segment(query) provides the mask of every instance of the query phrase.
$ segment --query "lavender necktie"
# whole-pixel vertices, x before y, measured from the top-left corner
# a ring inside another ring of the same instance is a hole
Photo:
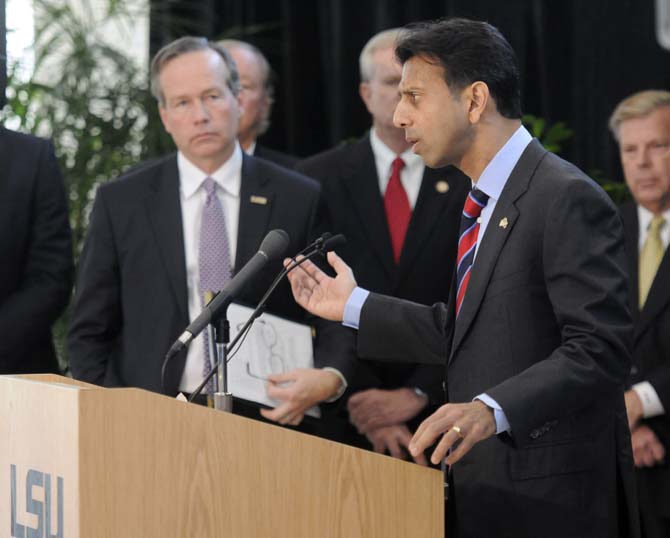
[[[206,199],[203,207],[199,243],[199,288],[201,300],[204,306],[211,298],[211,294],[222,290],[225,284],[230,280],[232,271],[228,236],[223,208],[219,199],[216,194],[216,182],[209,176],[202,184],[206,192]],[[209,328],[203,333],[204,347],[203,377],[208,373],[213,363],[210,347],[210,333]],[[214,393],[214,377],[206,385],[205,392]]]

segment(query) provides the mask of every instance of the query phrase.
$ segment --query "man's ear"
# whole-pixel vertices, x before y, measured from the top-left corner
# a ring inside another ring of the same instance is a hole
[[[474,124],[478,123],[488,104],[490,99],[490,93],[487,84],[481,81],[476,81],[464,90],[464,96],[468,105],[468,116],[471,123]]]
[[[166,110],[162,104],[158,105],[159,114],[165,130],[168,134],[169,132],[170,134],[169,121]]]
[[[369,102],[371,95],[371,90],[369,82],[361,82],[359,85],[359,94],[369,112],[372,113],[370,109]]]

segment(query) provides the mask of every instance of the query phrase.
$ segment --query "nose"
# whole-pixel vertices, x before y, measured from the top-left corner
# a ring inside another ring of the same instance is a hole
[[[406,128],[409,124],[409,119],[406,112],[406,107],[401,99],[396,106],[393,117],[393,122],[396,127],[401,128]]]
[[[650,163],[649,156],[649,152],[647,147],[641,147],[639,151],[636,154],[636,166],[643,168],[648,167]]]
[[[194,121],[197,123],[201,123],[209,121],[210,115],[207,105],[203,99],[198,99],[194,108]]]

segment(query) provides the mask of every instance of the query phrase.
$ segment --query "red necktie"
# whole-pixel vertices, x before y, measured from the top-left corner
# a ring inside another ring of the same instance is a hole
[[[396,157],[392,164],[392,170],[391,174],[384,198],[384,203],[395,263],[398,262],[411,216],[411,209],[406,192],[402,185],[400,178],[400,171],[406,165],[400,157]]]

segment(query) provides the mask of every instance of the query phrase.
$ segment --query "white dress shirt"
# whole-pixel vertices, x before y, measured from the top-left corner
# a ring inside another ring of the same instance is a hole
[[[207,177],[212,177],[217,185],[217,194],[223,209],[230,248],[230,258],[233,265],[235,261],[240,203],[242,152],[240,145],[236,144],[233,154],[218,170],[211,174],[207,174],[192,163],[179,151],[177,161],[180,180],[180,200],[182,216],[187,282],[189,320],[193,321],[201,311],[203,306],[199,292],[199,242],[202,212],[206,197],[206,193],[202,184]],[[208,331],[203,331],[190,345],[186,359],[185,367],[179,387],[181,392],[192,393],[202,381],[204,353],[203,335]]]

